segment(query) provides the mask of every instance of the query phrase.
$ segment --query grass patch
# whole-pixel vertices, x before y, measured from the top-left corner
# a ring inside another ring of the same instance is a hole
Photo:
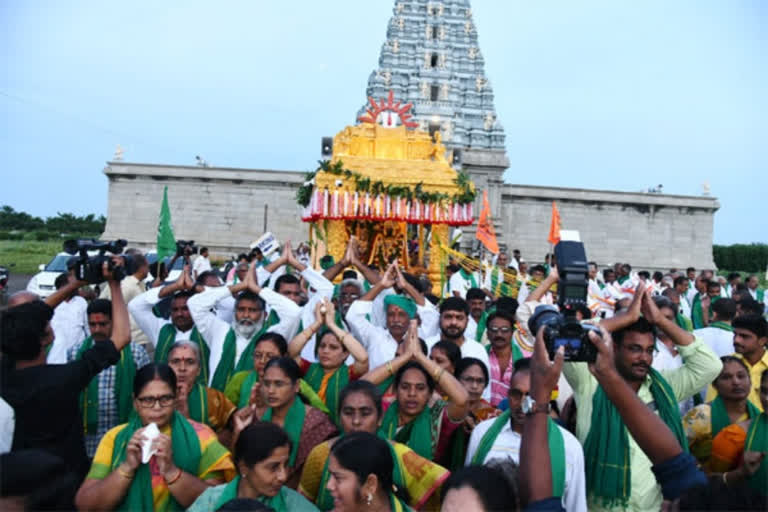
[[[62,250],[62,240],[37,241],[19,240],[0,240],[0,265],[8,267],[12,264],[16,264],[9,270],[14,274],[34,274],[38,272],[38,268],[40,264],[47,264],[56,254]]]

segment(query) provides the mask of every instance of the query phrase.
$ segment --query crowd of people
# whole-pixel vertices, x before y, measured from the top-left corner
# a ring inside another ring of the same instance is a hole
[[[588,336],[598,355],[594,363],[567,361],[561,349],[551,358],[542,333],[529,321],[539,304],[558,305],[558,269],[552,255],[530,269],[517,250],[510,259],[504,251],[485,264],[463,257],[447,262],[443,284],[410,274],[395,261],[381,269],[363,262],[354,237],[339,262],[327,257],[313,269],[304,245],[294,252],[289,241],[269,259],[258,251],[242,254],[229,273],[218,274],[205,254],[186,262],[177,280],[166,282],[162,264],[152,268],[139,251],[133,251],[136,272],[119,282],[114,269],[124,264],[118,256],[104,266],[100,294],[68,272],[58,277],[55,293],[42,300],[26,291],[13,295],[2,313],[0,395],[0,503],[3,510],[368,510],[397,511],[418,510],[766,510],[768,489],[768,329],[765,296],[755,276],[719,278],[711,271],[634,272],[628,263],[604,268],[590,262],[586,301],[576,310],[577,319],[597,326]]]

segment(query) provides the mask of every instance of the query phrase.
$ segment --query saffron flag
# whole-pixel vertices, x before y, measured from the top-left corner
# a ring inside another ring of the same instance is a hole
[[[168,201],[167,192],[167,185],[164,190],[164,194],[160,214],[157,238],[157,255],[158,261],[162,261],[166,257],[173,256],[176,252],[176,243],[171,223],[171,214]]]
[[[554,201],[552,203],[552,209],[551,222],[548,240],[550,244],[555,245],[560,241],[561,221],[560,215],[556,205]]]
[[[483,205],[476,232],[476,237],[488,250],[494,254],[498,253],[499,249],[494,229],[491,220],[489,201],[488,202],[487,191],[483,191]]]

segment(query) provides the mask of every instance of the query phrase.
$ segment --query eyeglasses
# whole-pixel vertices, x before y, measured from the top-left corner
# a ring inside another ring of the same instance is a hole
[[[253,356],[255,361],[267,361],[280,355],[271,353],[254,352]]]
[[[357,300],[360,296],[359,294],[351,293],[341,293],[340,296],[341,299],[346,299]]]
[[[473,384],[483,386],[485,385],[485,380],[484,378],[462,377],[461,376],[460,381],[468,385],[472,385]]]
[[[173,404],[175,397],[174,395],[163,395],[161,396],[151,396],[137,397],[136,399],[139,404],[142,408],[150,408],[154,407],[156,403],[159,403],[161,407],[167,407]]]
[[[487,329],[489,332],[494,334],[499,333],[505,334],[509,333],[512,329],[509,327],[488,327]]]
[[[273,388],[278,389],[288,386],[292,384],[290,381],[270,380],[264,380],[262,385],[265,389],[269,389]]]
[[[529,395],[529,393],[516,389],[509,389],[508,393],[508,397],[513,400],[518,401],[522,400],[524,397]]]

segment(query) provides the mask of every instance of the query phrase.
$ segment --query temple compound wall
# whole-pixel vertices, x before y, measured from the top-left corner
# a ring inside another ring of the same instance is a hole
[[[715,198],[504,184],[492,165],[487,154],[476,157],[465,153],[465,165],[479,190],[488,189],[498,241],[509,249],[518,248],[527,261],[540,262],[549,248],[547,240],[553,199],[557,203],[562,219],[562,229],[579,230],[590,259],[602,266],[619,261],[631,263],[636,269],[714,268],[712,249],[714,212],[720,207]],[[271,231],[281,240],[292,240],[295,244],[308,238],[308,226],[300,221],[300,210],[294,195],[305,179],[302,172],[141,164],[116,161],[108,163],[104,170],[109,182],[109,199],[105,239],[126,238],[132,246],[151,248],[155,245],[163,189],[167,185],[174,232],[177,239],[193,239],[199,244],[208,246],[215,255],[226,256],[239,252],[266,231]],[[464,228],[463,246],[468,248],[474,238],[474,226]],[[479,214],[481,197],[480,192],[474,213]]]

